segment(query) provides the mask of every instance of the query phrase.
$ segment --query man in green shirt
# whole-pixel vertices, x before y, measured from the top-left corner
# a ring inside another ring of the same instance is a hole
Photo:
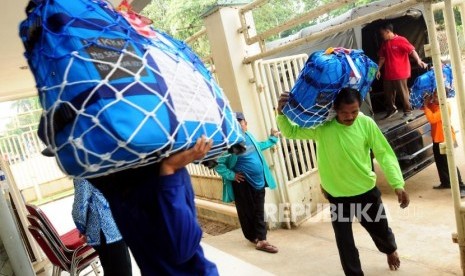
[[[397,270],[400,265],[395,238],[389,226],[382,203],[381,194],[376,185],[376,175],[372,169],[370,150],[372,150],[389,183],[397,195],[401,208],[407,207],[409,203],[409,197],[404,188],[404,180],[395,154],[377,125],[371,118],[360,113],[361,98],[358,91],[350,88],[344,88],[339,93],[334,101],[333,106],[336,113],[336,117],[315,128],[302,128],[290,122],[282,113],[282,109],[289,99],[289,93],[283,93],[279,99],[277,123],[283,136],[293,139],[314,139],[317,146],[317,159],[322,189],[331,205],[332,223],[342,266],[346,275],[363,275],[358,251],[355,245],[352,229],[352,222],[354,215],[369,233],[379,250],[387,255],[388,264],[391,270]]]

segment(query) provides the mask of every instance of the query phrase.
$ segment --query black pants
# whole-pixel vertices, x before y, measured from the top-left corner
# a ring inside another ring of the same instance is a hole
[[[371,190],[361,195],[349,197],[333,197],[328,194],[328,199],[331,204],[332,224],[334,231],[340,259],[345,275],[355,276],[364,275],[361,266],[358,250],[355,245],[352,228],[352,222],[355,215],[361,224],[368,232],[373,240],[379,251],[388,254],[395,252],[397,248],[394,235],[389,227],[384,208],[382,204],[381,194],[377,187]]]
[[[252,242],[256,240],[266,240],[267,231],[264,216],[265,188],[258,190],[254,189],[250,184],[245,181],[240,183],[234,181],[232,185],[235,199],[235,203],[241,228],[245,238]]]
[[[98,252],[101,265],[103,269],[104,275],[117,276],[131,276],[132,274],[131,260],[128,248],[123,239],[116,242],[107,244],[105,237],[102,230],[100,234],[101,244],[98,246],[93,246],[96,251]]]
[[[439,184],[446,186],[450,186],[450,178],[449,174],[447,156],[440,153],[440,150],[439,143],[433,143],[433,151],[435,162],[439,177],[441,183]],[[457,167],[458,182],[461,187],[465,187],[463,182],[462,181],[461,175]]]

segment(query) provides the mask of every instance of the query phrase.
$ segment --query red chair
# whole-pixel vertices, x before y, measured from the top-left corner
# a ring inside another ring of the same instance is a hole
[[[64,234],[60,236],[51,222],[43,211],[38,207],[34,205],[30,204],[26,204],[26,209],[28,210],[29,214],[39,219],[42,224],[47,227],[52,236],[56,243],[63,243],[64,247],[70,250],[76,249],[84,244],[80,236],[79,230],[75,228]]]
[[[65,262],[71,263],[75,263],[73,258],[77,251],[81,255],[87,252],[89,254],[93,253],[94,249],[90,246],[86,244],[83,240],[80,240],[81,245],[80,245],[75,248],[69,249],[71,248],[66,247],[65,243],[60,240],[57,241],[52,232],[54,230],[50,230],[48,226],[44,225],[37,217],[31,215],[27,215],[27,218],[31,226],[33,226],[37,228],[43,232],[45,236],[49,239],[52,244],[58,248],[58,253]],[[78,244],[75,242],[73,242],[73,246]]]
[[[68,272],[71,276],[78,275],[84,269],[91,265],[96,275],[99,273],[97,267],[95,266],[95,262],[98,257],[97,253],[95,251],[93,252],[87,251],[87,253],[79,250],[75,250],[73,257],[73,262],[69,262],[62,258],[62,254],[60,253],[60,249],[42,230],[35,226],[30,225],[28,228],[31,234],[37,242],[47,257],[54,266],[53,269],[52,276],[59,276],[63,270]]]
[[[44,236],[48,238],[49,243],[55,248],[56,252],[55,252],[65,264],[69,265],[69,270],[73,272],[73,269],[80,267],[79,262],[83,259],[87,259],[87,256],[92,257],[91,259],[98,259],[98,253],[82,239],[78,230],[74,229],[60,236],[51,222],[43,211],[39,207],[30,204],[26,204],[26,208],[30,214],[27,217],[31,225],[41,231]],[[60,269],[68,271],[66,265]],[[94,272],[98,273],[98,271],[94,267]]]

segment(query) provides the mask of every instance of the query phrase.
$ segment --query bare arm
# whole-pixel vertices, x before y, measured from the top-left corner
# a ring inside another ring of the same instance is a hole
[[[385,62],[385,58],[384,57],[380,57],[379,59],[378,66],[378,70],[376,74],[376,79],[379,79],[381,74],[380,71]]]
[[[179,169],[184,167],[195,160],[202,159],[211,148],[213,143],[212,140],[207,139],[205,136],[203,136],[197,140],[195,145],[190,149],[174,154],[168,157],[162,161],[160,169],[160,175],[168,175],[173,174]]]
[[[414,49],[409,55],[413,57],[417,63],[419,67],[423,68],[421,69],[425,69],[427,68],[427,64],[421,60],[418,54]]]
[[[289,92],[283,92],[280,96],[278,103],[277,111],[278,115],[276,119],[277,120],[277,124],[283,136],[288,138],[295,139],[316,139],[316,128],[303,128],[295,124],[291,124],[288,119],[284,115],[282,111],[284,107],[289,101]]]

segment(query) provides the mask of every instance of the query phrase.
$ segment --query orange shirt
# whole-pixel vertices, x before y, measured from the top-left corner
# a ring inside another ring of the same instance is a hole
[[[425,104],[424,109],[423,109],[427,119],[431,125],[431,133],[432,139],[434,143],[439,143],[444,142],[444,135],[439,105],[431,103],[426,105]],[[456,140],[455,133],[452,127],[451,126],[452,133],[452,137],[454,141]],[[449,105],[447,105],[449,114],[450,114],[450,109]]]

